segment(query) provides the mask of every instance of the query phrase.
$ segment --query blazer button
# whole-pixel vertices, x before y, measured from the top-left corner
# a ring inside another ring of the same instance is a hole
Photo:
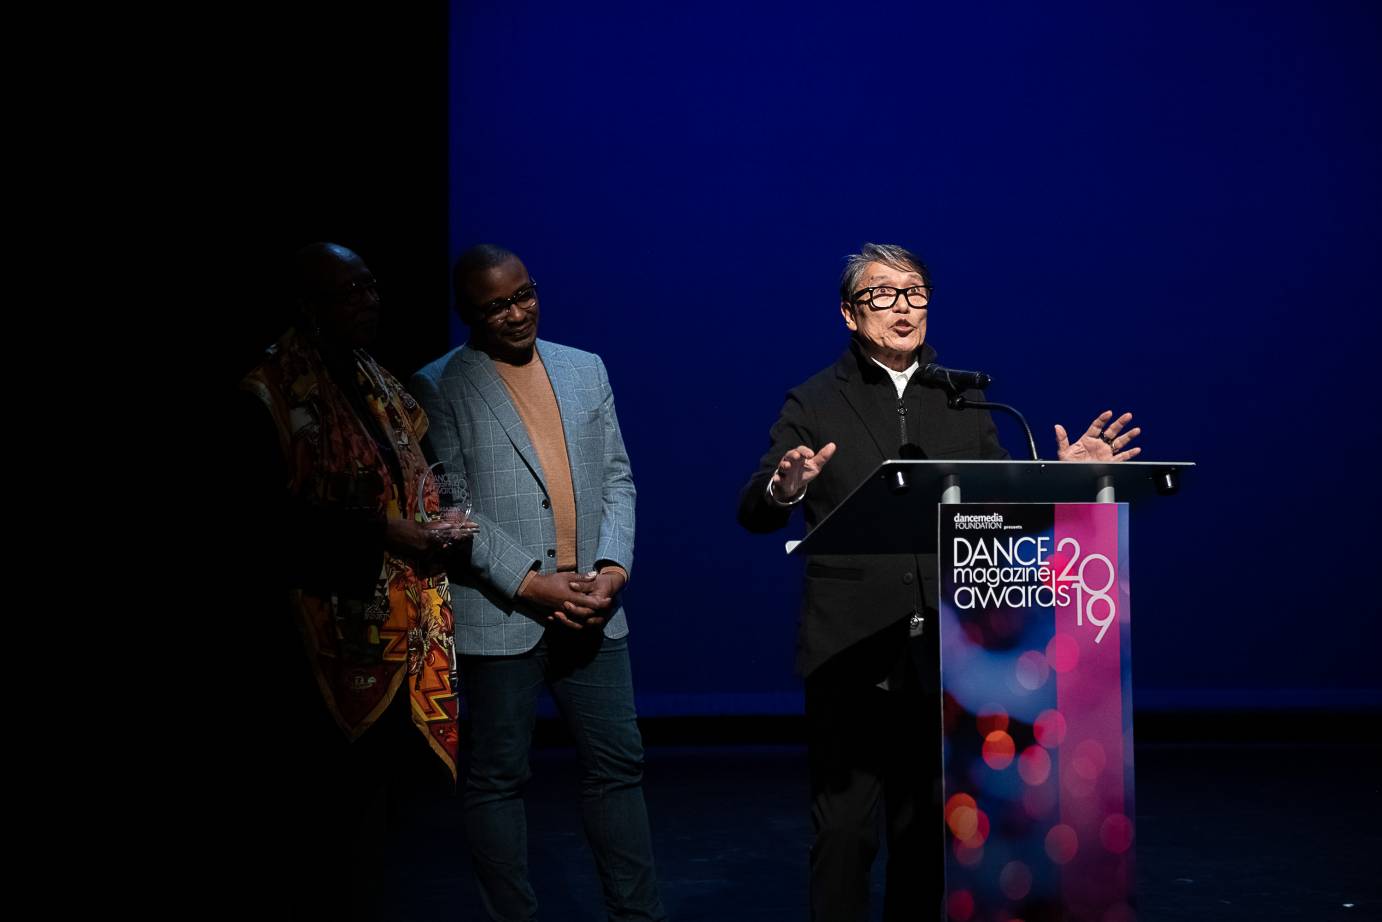
[[[911,572],[907,572],[902,575],[902,580],[904,584],[910,584],[914,581],[914,577]]]
[[[546,550],[546,555],[550,558],[555,558],[555,549],[550,549],[550,548]]]
[[[544,498],[541,501],[542,508],[547,509],[551,507],[550,499]]]

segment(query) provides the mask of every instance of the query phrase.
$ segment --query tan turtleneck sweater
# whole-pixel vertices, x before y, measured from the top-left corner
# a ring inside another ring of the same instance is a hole
[[[564,429],[557,400],[544,366],[535,350],[532,360],[523,365],[511,365],[495,359],[494,366],[509,393],[514,406],[529,435],[543,472],[556,530],[556,564],[558,570],[569,571],[576,569],[576,515],[573,485]]]
[[[573,571],[577,568],[576,545],[576,516],[573,484],[565,435],[557,399],[539,355],[534,351],[532,359],[524,365],[512,365],[495,358],[494,367],[509,393],[516,411],[528,432],[544,474],[556,533],[556,562],[558,571]],[[606,564],[600,572],[618,572],[627,580],[627,572],[620,566]],[[520,596],[528,582],[537,574],[535,570],[525,578],[518,591]]]

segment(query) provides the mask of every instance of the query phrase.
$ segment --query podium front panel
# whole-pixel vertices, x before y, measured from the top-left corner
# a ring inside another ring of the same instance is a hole
[[[944,808],[948,918],[959,920],[1130,920],[1134,918],[1134,812],[1127,505],[1090,503],[977,504],[940,505],[938,534],[944,741]]]

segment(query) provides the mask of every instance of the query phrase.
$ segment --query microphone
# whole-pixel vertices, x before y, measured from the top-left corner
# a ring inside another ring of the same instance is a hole
[[[934,363],[931,363],[919,369],[920,378],[929,383],[940,385],[954,392],[970,389],[986,389],[992,382],[991,376],[983,372],[959,370],[946,368]]]
[[[1032,460],[1040,460],[1030,427],[1021,413],[1009,405],[985,401],[970,401],[962,395],[965,390],[986,388],[992,381],[991,375],[981,372],[949,369],[931,362],[917,371],[924,381],[944,387],[948,390],[947,404],[951,409],[962,410],[969,408],[999,410],[1011,414],[1020,422],[1026,436]]]

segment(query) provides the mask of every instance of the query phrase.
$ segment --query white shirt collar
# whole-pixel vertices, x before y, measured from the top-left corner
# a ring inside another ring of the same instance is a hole
[[[899,372],[879,362],[876,358],[870,357],[871,361],[887,372],[894,384],[900,400],[911,377],[919,367],[919,361],[914,359],[913,363],[906,369]]]

